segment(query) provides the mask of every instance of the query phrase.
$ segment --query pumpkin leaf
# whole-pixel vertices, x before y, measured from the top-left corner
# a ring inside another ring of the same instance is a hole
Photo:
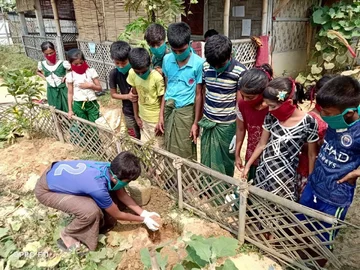
[[[62,257],[60,256],[56,256],[53,258],[49,259],[47,258],[39,261],[37,264],[38,267],[49,268],[53,268],[60,262]]]
[[[212,245],[212,251],[215,255],[218,258],[223,257],[234,256],[236,255],[236,251],[238,247],[238,242],[236,239],[222,236],[217,238],[216,238]]]
[[[233,262],[229,259],[227,259],[224,264],[223,263],[220,267],[216,267],[216,270],[238,270],[238,269]]]
[[[152,269],[151,257],[148,249],[146,248],[142,248],[140,251],[141,260],[144,265],[144,269],[150,269],[148,270]]]
[[[316,24],[324,25],[325,24],[332,19],[331,18],[323,9],[319,9],[315,11],[312,16],[313,22]]]

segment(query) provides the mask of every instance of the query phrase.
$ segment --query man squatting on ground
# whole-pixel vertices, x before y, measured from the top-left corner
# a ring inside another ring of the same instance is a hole
[[[85,244],[90,250],[95,250],[97,246],[99,232],[104,233],[112,229],[117,224],[117,220],[143,222],[150,230],[155,231],[159,229],[159,225],[154,219],[159,221],[160,217],[157,213],[144,210],[136,204],[134,200],[128,195],[124,188],[129,182],[138,178],[141,172],[141,168],[139,159],[129,152],[121,152],[111,163],[85,160],[77,160],[53,162],[45,171],[37,183],[35,190],[35,195],[39,201],[43,205],[57,209],[66,213],[74,215],[74,218],[70,224],[61,231],[60,238],[57,242],[59,248],[65,251],[79,248],[81,243]],[[127,213],[122,211],[127,207],[136,214]]]

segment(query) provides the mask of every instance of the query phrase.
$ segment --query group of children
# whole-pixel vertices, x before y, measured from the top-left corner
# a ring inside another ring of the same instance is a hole
[[[233,177],[235,165],[241,172],[243,177],[253,181],[255,185],[272,193],[343,219],[353,199],[356,179],[360,176],[360,120],[360,84],[354,78],[342,76],[324,76],[311,91],[311,100],[316,99],[316,107],[308,114],[297,107],[304,97],[304,90],[290,77],[273,78],[272,67],[267,64],[247,70],[245,66],[232,58],[232,43],[228,37],[214,33],[207,34],[205,46],[205,61],[191,49],[191,29],[185,22],[170,24],[167,31],[159,24],[151,24],[144,34],[152,55],[144,48],[132,48],[124,41],[113,42],[110,53],[116,67],[110,73],[109,77],[111,98],[122,100],[122,108],[128,133],[134,137],[146,141],[155,138],[155,145],[184,158],[196,159],[196,143],[201,128],[201,163],[213,169]],[[53,45],[48,42],[41,46],[47,60],[39,63],[39,72],[48,81],[48,103],[69,113],[70,118],[73,114],[94,122],[99,116],[99,106],[96,100],[95,91],[102,91],[96,71],[88,66],[80,50],[69,51],[68,61],[57,61]],[[246,133],[248,134],[245,162],[241,159],[240,154]],[[66,94],[64,78],[68,87],[68,96]]]

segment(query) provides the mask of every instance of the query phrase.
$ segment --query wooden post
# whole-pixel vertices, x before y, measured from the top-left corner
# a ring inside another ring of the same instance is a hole
[[[28,31],[25,17],[24,12],[20,12],[18,13],[19,15],[20,23],[21,25],[22,35],[27,35],[29,34]]]
[[[62,38],[61,36],[56,36],[55,38],[56,42],[56,46],[57,52],[58,55],[60,60],[65,60],[65,56],[64,49],[63,45]]]
[[[182,173],[181,171],[182,163],[181,159],[178,158],[173,161],[173,165],[174,167],[177,171],[177,175],[178,193],[178,203],[179,209],[183,210],[183,200],[182,183]]]
[[[228,37],[229,37],[229,28],[230,12],[230,0],[225,0],[224,7],[224,35]]]
[[[249,193],[248,188],[244,188],[246,189],[241,189],[239,192],[239,221],[238,236],[238,240],[240,245],[243,245],[245,240],[245,234],[246,216],[246,212],[248,193]]]
[[[55,0],[51,0],[51,4],[54,17],[54,18],[56,29],[57,36],[61,36],[61,29],[58,13],[57,5]]]
[[[64,139],[63,134],[61,130],[61,126],[56,116],[56,114],[55,107],[51,106],[50,105],[50,109],[55,126],[58,138],[59,138],[60,142],[64,143],[65,142]]]
[[[117,150],[117,154],[121,153],[122,151],[121,143],[120,142],[118,138],[115,143],[116,145]]]
[[[266,35],[268,34],[267,28],[268,16],[268,0],[263,0],[262,13],[262,22],[261,35],[265,36]]]
[[[35,13],[37,21],[37,24],[39,28],[40,37],[41,36],[45,37],[46,35],[44,22],[42,14],[40,2],[39,0],[35,0]]]

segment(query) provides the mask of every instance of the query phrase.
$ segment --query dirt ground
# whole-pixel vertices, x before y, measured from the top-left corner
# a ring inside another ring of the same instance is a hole
[[[62,214],[55,210],[40,206],[32,194],[35,183],[41,174],[53,161],[67,159],[83,158],[82,153],[70,145],[61,143],[50,138],[39,138],[32,141],[21,139],[15,144],[0,150],[2,161],[0,165],[0,184],[2,188],[0,195],[0,227],[7,227],[16,228],[18,217],[25,221],[19,225],[23,228],[29,227],[25,232],[17,235],[15,241],[18,250],[26,250],[29,240],[41,243],[43,250],[47,250],[56,255],[55,259],[66,265],[68,261],[64,259],[57,249],[53,241],[58,238],[59,229],[55,223],[44,223],[47,218],[62,217],[64,221],[69,222],[71,218],[67,214]],[[160,246],[164,246],[160,253],[168,258],[168,270],[186,256],[185,245],[179,237],[188,237],[193,234],[207,237],[214,236],[231,236],[228,232],[222,229],[217,225],[201,219],[186,212],[180,214],[176,209],[176,204],[161,190],[153,187],[150,202],[143,208],[152,211],[157,211],[163,218],[163,224],[160,231],[156,233],[149,232],[144,225],[125,222],[119,222],[115,229],[106,234],[106,247],[114,248],[121,242],[123,255],[117,269],[143,269],[139,251],[145,247],[152,249]],[[238,269],[272,269],[276,270],[281,269],[274,261],[255,253],[241,254],[231,259],[237,265],[242,267]],[[36,223],[46,224],[47,228],[37,228]],[[36,211],[36,218],[31,215],[30,208]],[[26,218],[35,218],[30,222],[25,222]],[[173,250],[174,245],[178,246],[178,251]],[[51,235],[44,235],[50,232]],[[0,257],[0,266],[2,261]]]
[[[358,255],[360,251],[360,228],[356,228],[351,226],[344,229],[339,231],[339,233],[336,237],[334,247],[334,253],[339,259],[343,264],[342,270],[356,270],[360,269],[360,258]],[[346,221],[350,223],[360,227],[360,211],[359,213],[360,205],[360,188],[359,184],[358,184],[352,205],[351,205],[347,214]],[[334,270],[331,266],[329,269]]]

